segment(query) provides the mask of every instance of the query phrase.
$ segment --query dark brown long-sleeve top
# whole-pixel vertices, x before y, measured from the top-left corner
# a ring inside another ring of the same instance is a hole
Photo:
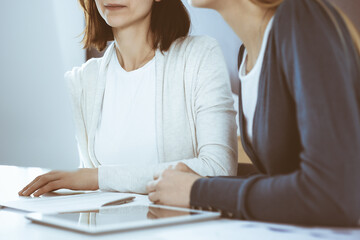
[[[285,0],[278,8],[274,19],[273,28],[270,34],[259,84],[257,105],[254,118],[253,139],[251,144],[242,138],[244,149],[261,173],[246,179],[240,178],[221,178],[200,179],[193,185],[191,193],[191,206],[220,210],[241,219],[308,225],[341,226],[356,226],[360,218],[360,58],[344,22],[335,9],[325,2],[330,14],[315,0]],[[245,129],[242,113],[240,95],[240,121],[242,137]],[[339,25],[340,34],[331,18],[332,14]]]

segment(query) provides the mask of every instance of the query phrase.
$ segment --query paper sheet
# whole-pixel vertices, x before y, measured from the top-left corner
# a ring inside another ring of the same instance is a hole
[[[99,209],[102,205],[114,201],[119,200],[133,196],[137,197],[139,195],[126,193],[108,192],[87,192],[83,193],[56,193],[41,197],[19,197],[18,200],[0,203],[0,205],[11,208],[32,212],[50,213],[57,212],[63,212],[82,211]]]

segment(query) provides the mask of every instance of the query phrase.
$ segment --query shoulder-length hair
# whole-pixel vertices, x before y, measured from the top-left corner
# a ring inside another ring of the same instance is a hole
[[[153,44],[154,49],[159,49],[162,51],[167,51],[173,42],[179,38],[185,37],[189,34],[191,22],[187,11],[181,0],[163,0],[160,2],[154,2],[152,7],[150,29],[153,35]],[[78,0],[84,11],[86,25],[84,31],[84,36],[82,42],[85,48],[89,48],[93,47],[100,51],[105,49],[108,41],[114,40],[112,29],[101,16],[97,8],[95,0]]]

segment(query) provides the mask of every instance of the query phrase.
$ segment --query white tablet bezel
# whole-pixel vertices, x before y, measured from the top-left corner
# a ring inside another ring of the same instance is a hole
[[[138,205],[141,206],[161,208],[172,210],[183,211],[197,213],[199,214],[194,215],[188,215],[184,216],[172,217],[162,219],[158,219],[153,221],[144,220],[131,222],[127,223],[115,223],[110,225],[98,226],[89,226],[79,225],[76,223],[67,221],[62,219],[56,218],[48,214],[38,213],[31,213],[26,215],[26,218],[34,222],[68,229],[80,232],[91,234],[96,234],[112,232],[118,232],[155,227],[162,226],[171,225],[190,222],[196,222],[200,221],[216,219],[220,217],[220,213],[216,212],[208,212],[182,208],[173,207],[158,205],[150,204],[152,205]]]

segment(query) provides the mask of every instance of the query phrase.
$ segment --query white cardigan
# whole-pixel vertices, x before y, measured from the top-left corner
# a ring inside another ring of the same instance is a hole
[[[135,163],[112,166],[101,166],[95,155],[94,146],[96,129],[101,115],[101,108],[104,94],[107,66],[115,48],[114,43],[109,47],[102,58],[92,59],[88,61],[80,67],[76,67],[64,75],[70,90],[75,120],[76,134],[81,164],[85,168],[99,168],[99,187],[103,190],[142,193],[146,193],[146,183],[152,179],[155,173],[179,162],[183,162],[200,175],[206,176],[229,175],[235,175],[237,170],[237,128],[235,120],[236,113],[233,107],[233,99],[231,94],[229,77],[222,53],[216,41],[208,37],[189,37],[175,41],[167,52],[162,53],[158,50],[155,55],[156,73],[156,126],[159,164],[147,166],[140,166]]]

